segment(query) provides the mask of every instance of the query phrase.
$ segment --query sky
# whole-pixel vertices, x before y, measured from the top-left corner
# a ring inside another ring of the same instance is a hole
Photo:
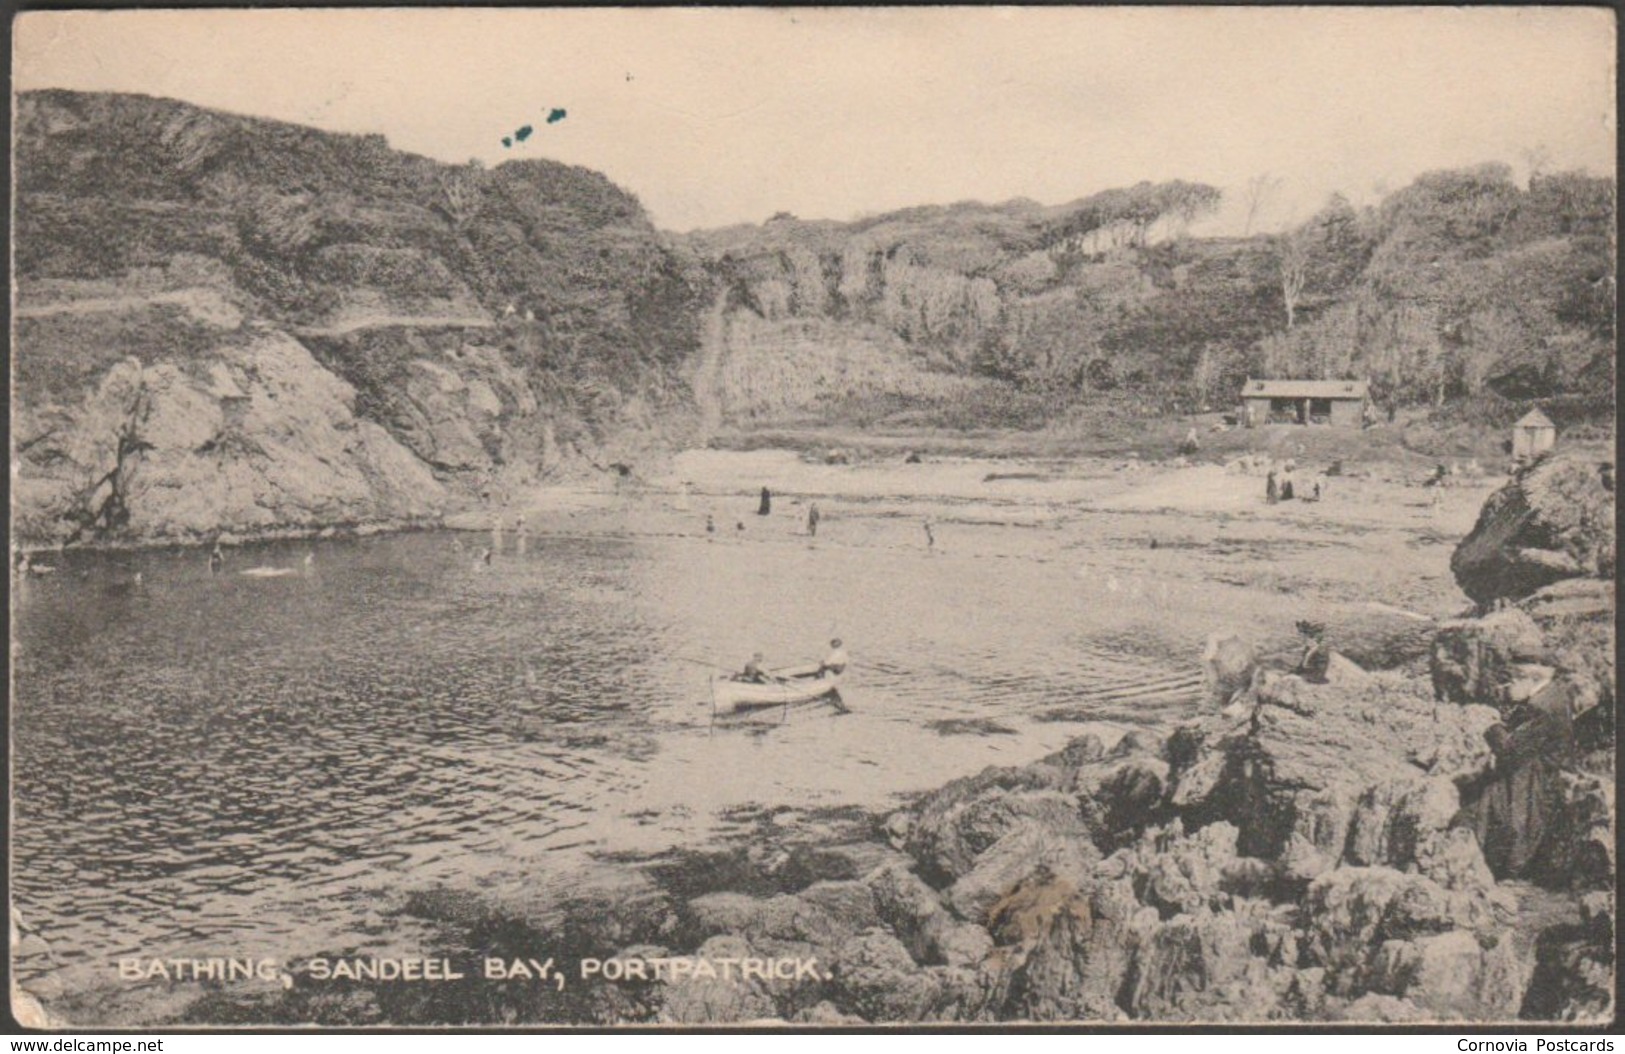
[[[638,196],[659,226],[676,231],[763,220],[775,213],[843,220],[912,205],[1024,197],[1055,205],[1113,186],[1179,178],[1224,188],[1226,207],[1194,233],[1240,233],[1247,181],[1265,174],[1277,183],[1253,229],[1272,229],[1308,217],[1334,190],[1366,203],[1430,170],[1501,159],[1523,177],[1535,152],[1552,168],[1615,174],[1614,15],[1603,8],[1098,8],[175,10],[23,13],[14,25],[13,87],[137,92],[351,133],[383,133],[393,147],[451,162],[546,157],[599,170]],[[510,137],[525,124],[535,129],[522,143]]]

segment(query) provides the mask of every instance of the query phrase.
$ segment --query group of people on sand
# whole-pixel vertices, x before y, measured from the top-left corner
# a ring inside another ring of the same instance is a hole
[[[1312,478],[1302,494],[1298,492],[1295,460],[1288,459],[1279,469],[1273,466],[1267,471],[1265,498],[1269,504],[1292,500],[1319,501],[1323,496],[1325,489],[1325,474],[1318,474]]]
[[[792,676],[808,678],[821,678],[828,674],[838,675],[844,672],[850,660],[841,639],[837,638],[830,641],[830,651],[814,670],[799,673]],[[748,683],[769,683],[787,679],[769,672],[763,665],[765,661],[763,652],[755,652],[741,671],[733,676],[732,680]]]

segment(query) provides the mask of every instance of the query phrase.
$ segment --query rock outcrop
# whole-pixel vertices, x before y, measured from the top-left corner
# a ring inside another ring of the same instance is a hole
[[[156,540],[194,540],[216,531],[246,533],[427,520],[443,511],[448,495],[427,466],[378,424],[355,414],[356,390],[321,367],[303,346],[284,334],[265,332],[186,368],[168,361],[145,367],[133,357],[114,365],[76,406],[19,407],[18,438],[37,470],[19,479],[16,528],[23,537],[77,540],[113,534]]]
[[[1480,604],[1529,596],[1540,588],[1568,578],[1612,579],[1615,565],[1614,495],[1599,460],[1579,454],[1561,453],[1532,463],[1486,501],[1474,528],[1453,554],[1451,568],[1464,592]]]
[[[378,136],[345,136],[140,96],[47,91],[19,95],[16,118],[14,533],[26,544],[174,541],[215,533],[306,533],[314,527],[422,521],[460,499],[493,499],[551,473],[648,462],[646,454],[686,434],[694,414],[682,366],[697,344],[704,273],[658,235],[634,199],[599,174],[541,160],[509,162],[488,171],[395,152]]]
[[[1431,668],[1435,692],[1443,702],[1490,704],[1501,718],[1487,733],[1494,763],[1463,785],[1463,806],[1495,874],[1583,888],[1613,882],[1612,790],[1615,660],[1614,514],[1612,488],[1603,482],[1596,458],[1569,451],[1535,462],[1489,498],[1472,533],[1459,545],[1451,564],[1460,585],[1484,607],[1478,615],[1446,623],[1435,640]]]

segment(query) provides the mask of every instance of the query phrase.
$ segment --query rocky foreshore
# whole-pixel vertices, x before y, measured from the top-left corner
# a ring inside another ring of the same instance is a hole
[[[1134,731],[1111,746],[1086,735],[1042,760],[959,779],[888,816],[842,814],[799,829],[765,821],[737,850],[616,867],[610,884],[580,883],[561,893],[543,878],[518,898],[432,891],[414,896],[402,911],[442,933],[441,954],[516,957],[543,946],[569,969],[579,958],[818,961],[815,977],[673,975],[551,988],[516,982],[422,986],[314,985],[295,975],[290,989],[247,1000],[216,991],[181,1012],[181,1020],[301,1023],[840,1024],[934,1022],[1605,1022],[1612,1018],[1614,962],[1613,531],[1611,476],[1579,457],[1538,462],[1494,495],[1452,565],[1478,609],[1437,629],[1430,658],[1391,669],[1366,668],[1327,646],[1289,670],[1251,661],[1245,648],[1216,649],[1209,707],[1166,735]]]

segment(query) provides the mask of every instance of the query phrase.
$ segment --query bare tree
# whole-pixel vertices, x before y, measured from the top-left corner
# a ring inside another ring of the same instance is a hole
[[[1265,211],[1272,198],[1277,194],[1283,184],[1283,180],[1268,173],[1263,173],[1249,178],[1243,193],[1243,200],[1245,208],[1244,236],[1250,235],[1254,225]]]
[[[440,178],[441,200],[438,207],[460,232],[478,213],[481,207],[482,183],[482,172],[477,160],[466,165],[444,171]]]
[[[1281,233],[1276,239],[1277,254],[1286,320],[1286,328],[1290,331],[1294,325],[1296,309],[1305,284],[1308,268],[1308,243],[1307,232],[1302,228]]]

